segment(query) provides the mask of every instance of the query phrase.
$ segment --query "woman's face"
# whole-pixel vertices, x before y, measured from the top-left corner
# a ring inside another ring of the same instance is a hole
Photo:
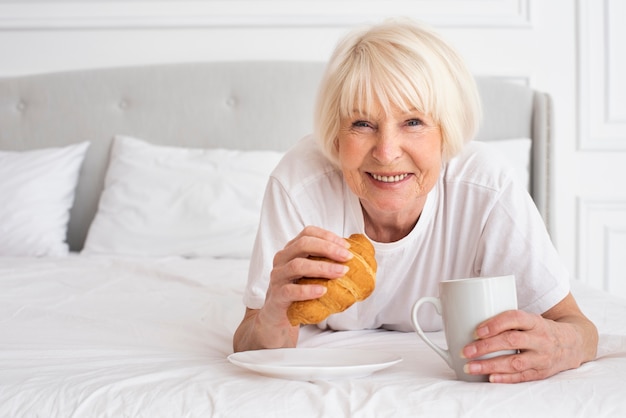
[[[369,113],[357,110],[352,117],[341,118],[337,143],[339,162],[348,185],[359,198],[364,209],[370,219],[414,225],[422,211],[427,196],[438,180],[442,163],[442,139],[440,127],[428,116],[414,109],[407,111],[391,106],[390,113],[386,114],[380,105],[374,105]]]

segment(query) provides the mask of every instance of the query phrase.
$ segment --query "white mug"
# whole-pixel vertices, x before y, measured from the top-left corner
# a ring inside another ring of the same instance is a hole
[[[468,360],[462,357],[461,353],[464,346],[473,341],[476,328],[480,323],[504,311],[517,309],[517,301],[514,275],[509,276],[487,277],[452,280],[441,282],[439,286],[440,297],[423,297],[412,306],[411,319],[417,333],[422,340],[438,354],[442,357],[460,380],[469,381],[488,381],[488,375],[469,375],[462,370]],[[420,306],[426,303],[433,304],[438,314],[442,316],[445,335],[448,349],[444,349],[431,341],[424,332],[418,322],[418,313]],[[503,350],[481,357],[483,359],[508,354],[514,354],[515,350]]]

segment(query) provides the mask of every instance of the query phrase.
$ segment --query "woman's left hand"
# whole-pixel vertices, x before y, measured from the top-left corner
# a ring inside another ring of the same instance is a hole
[[[520,310],[515,310],[504,312],[480,324],[476,329],[475,341],[465,346],[462,355],[470,360],[465,367],[465,371],[470,374],[489,375],[490,382],[499,383],[513,383],[543,379],[565,370],[579,367],[582,363],[595,359],[598,338],[596,327],[581,313],[571,293],[565,299],[542,315],[531,314]],[[502,350],[518,350],[517,354],[505,355],[484,360],[473,360],[487,354]]]

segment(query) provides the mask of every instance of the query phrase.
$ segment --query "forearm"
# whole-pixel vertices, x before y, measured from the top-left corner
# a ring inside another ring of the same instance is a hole
[[[297,343],[299,332],[299,327],[290,325],[287,319],[278,323],[270,323],[264,319],[264,315],[262,310],[247,309],[245,316],[235,333],[233,339],[233,347],[235,352],[261,349],[295,347]]]

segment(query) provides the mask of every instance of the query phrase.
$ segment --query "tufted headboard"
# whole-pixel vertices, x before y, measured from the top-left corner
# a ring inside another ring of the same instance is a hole
[[[99,196],[103,186],[109,151],[113,136],[117,134],[131,135],[154,143],[193,147],[219,147],[237,149],[266,149],[283,150],[311,131],[313,105],[324,64],[307,62],[269,62],[220,62],[169,64],[122,68],[109,68],[0,78],[0,149],[24,150],[65,145],[88,140],[91,144],[81,174],[69,226],[68,241],[72,250],[81,250],[89,226],[96,212]],[[550,105],[548,96],[525,87],[494,79],[478,78],[484,109],[484,121],[477,139],[486,140],[527,137],[533,140],[531,164],[531,193],[549,228],[549,193]]]

